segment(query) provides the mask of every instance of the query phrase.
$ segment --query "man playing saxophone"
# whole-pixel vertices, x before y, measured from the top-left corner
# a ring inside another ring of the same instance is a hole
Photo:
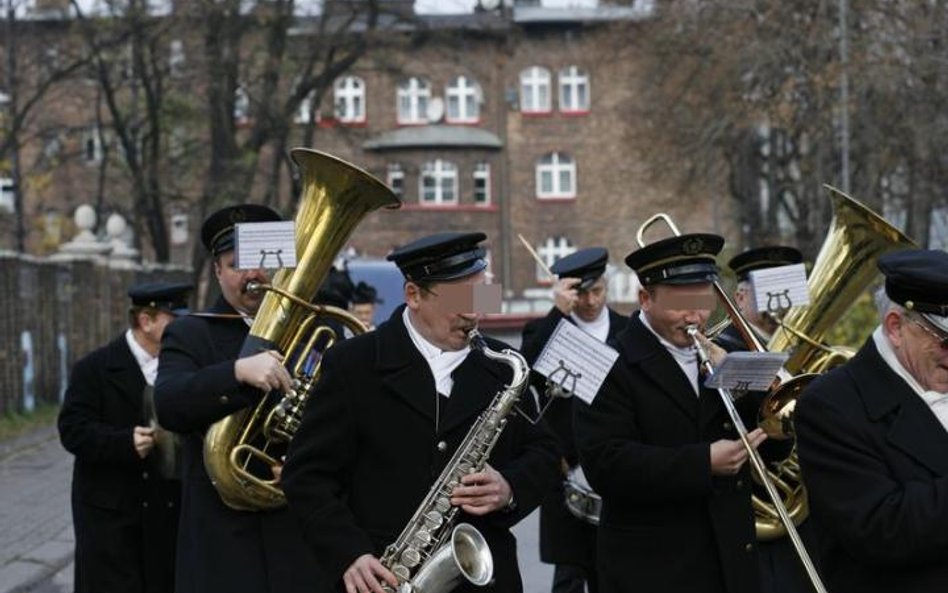
[[[512,380],[510,369],[471,347],[469,334],[477,326],[478,316],[458,300],[486,280],[484,233],[442,233],[414,241],[389,255],[405,276],[404,303],[375,331],[340,343],[326,353],[321,377],[297,435],[292,442],[282,476],[286,497],[318,559],[337,589],[350,593],[383,592],[383,585],[395,589],[399,580],[379,559],[388,545],[394,543],[443,471],[481,413]],[[507,423],[483,470],[465,475],[451,490],[450,504],[461,509],[461,519],[474,525],[483,535],[492,551],[494,579],[487,589],[515,593],[522,590],[511,527],[537,506],[557,476],[555,441],[547,431],[528,422],[514,412],[506,416]],[[502,350],[502,343],[487,339],[490,349]],[[529,406],[528,397],[519,402]]]
[[[203,456],[205,432],[211,424],[237,411],[255,404],[265,392],[275,389],[285,392],[290,389],[291,378],[278,353],[269,351],[238,358],[251,321],[263,299],[263,294],[248,290],[249,282],[268,283],[268,276],[263,269],[242,270],[235,267],[234,225],[239,222],[263,222],[280,220],[279,214],[263,206],[243,205],[224,208],[211,215],[202,225],[201,238],[211,255],[222,295],[207,312],[182,318],[171,324],[164,334],[155,394],[156,411],[161,425],[183,436],[182,500],[175,587],[176,593],[206,593],[219,591],[231,593],[312,593],[326,590],[311,553],[303,544],[299,528],[286,508],[268,511],[237,511],[225,505],[208,476]]]

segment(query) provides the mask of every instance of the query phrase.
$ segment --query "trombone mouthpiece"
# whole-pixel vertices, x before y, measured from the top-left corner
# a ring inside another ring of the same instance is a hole
[[[687,326],[686,327],[686,331],[690,337],[695,338],[699,331],[697,325],[689,325]]]

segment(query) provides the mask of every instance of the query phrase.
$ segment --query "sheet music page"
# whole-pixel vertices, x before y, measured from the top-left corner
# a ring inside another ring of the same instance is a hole
[[[705,386],[712,388],[721,388],[733,390],[768,391],[782,366],[789,357],[788,353],[780,352],[732,352],[727,355],[719,366],[714,370],[714,374],[705,381]]]
[[[601,385],[618,357],[618,352],[568,321],[561,319],[534,365],[533,370],[541,374],[574,394],[588,404],[592,402]]]
[[[271,221],[273,222],[239,223],[235,225],[235,264],[238,269],[275,268],[293,268],[297,266],[297,259],[294,221]]]
[[[792,307],[809,305],[810,299],[804,263],[796,264],[752,271],[748,274],[753,287],[757,310],[761,312],[786,310]]]

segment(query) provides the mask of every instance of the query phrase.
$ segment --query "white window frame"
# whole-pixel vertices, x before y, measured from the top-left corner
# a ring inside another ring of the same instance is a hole
[[[250,119],[250,99],[248,93],[242,86],[238,86],[235,90],[234,95],[234,104],[233,111],[234,121],[238,123],[247,123]]]
[[[552,77],[550,71],[546,68],[538,66],[532,66],[520,72],[520,109],[522,113],[548,113],[552,111],[551,94],[551,87]]]
[[[15,185],[12,177],[0,177],[0,210],[5,210],[9,213],[15,213]]]
[[[445,95],[446,109],[446,120],[451,123],[478,123],[480,116],[479,110],[482,96],[480,85],[476,81],[462,75],[454,78],[446,87]]]
[[[169,43],[169,71],[172,76],[180,75],[183,71],[186,61],[186,57],[183,40],[179,39],[172,39]]]
[[[397,120],[399,124],[424,124],[428,122],[427,111],[431,95],[431,85],[424,79],[417,77],[411,77],[398,85],[397,92]]]
[[[485,161],[482,161],[475,164],[473,175],[474,184],[473,185],[473,196],[475,205],[480,206],[490,206],[492,201],[491,190],[491,173],[490,164]],[[478,183],[483,183],[483,194],[479,197]]]
[[[387,168],[386,179],[386,183],[393,192],[402,199],[404,199],[404,182],[405,176],[404,171],[399,163],[390,163]]]
[[[572,113],[584,113],[590,110],[590,86],[588,73],[575,66],[570,66],[559,71],[559,107],[561,112]]]
[[[453,162],[441,159],[427,162],[423,165],[419,177],[419,203],[425,206],[454,205],[458,204],[458,166]],[[434,182],[431,188],[427,188],[425,183],[428,178]],[[451,196],[447,196],[446,189],[450,190]]]
[[[82,153],[84,161],[89,165],[100,163],[104,157],[104,138],[101,129],[97,126],[87,128],[83,135]]]
[[[571,254],[577,250],[576,246],[565,236],[552,236],[547,238],[543,244],[536,246],[536,252],[540,257],[547,269],[551,268],[558,260]],[[535,266],[535,277],[538,282],[549,283],[551,279],[545,270],[537,263]]]
[[[334,118],[341,123],[364,123],[366,119],[366,109],[365,100],[366,96],[364,79],[356,76],[345,76],[336,80],[334,84]]]
[[[552,199],[575,198],[577,193],[576,161],[563,152],[553,152],[544,155],[538,159],[536,166],[536,198],[541,199]],[[545,190],[543,180],[546,175],[550,175],[550,190]],[[563,183],[562,174],[568,174],[568,183]]]

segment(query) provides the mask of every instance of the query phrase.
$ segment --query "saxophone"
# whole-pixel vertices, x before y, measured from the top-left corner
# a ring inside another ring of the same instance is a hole
[[[489,358],[509,365],[514,372],[510,384],[496,394],[490,404],[478,418],[396,541],[386,548],[380,561],[399,581],[398,593],[445,593],[452,590],[462,577],[477,586],[486,585],[493,578],[493,558],[482,534],[472,525],[465,523],[453,525],[458,509],[450,504],[451,493],[464,475],[481,471],[507,423],[507,417],[525,389],[529,375],[529,366],[520,354],[508,348],[500,352],[489,349],[478,331],[474,328],[469,334],[471,345]]]

